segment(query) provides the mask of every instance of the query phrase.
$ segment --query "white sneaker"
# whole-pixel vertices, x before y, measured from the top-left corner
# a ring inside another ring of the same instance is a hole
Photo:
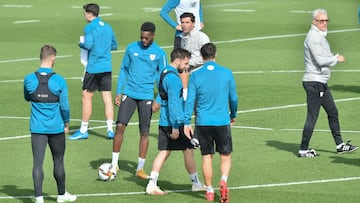
[[[58,195],[57,200],[58,203],[71,202],[75,201],[77,198],[78,197],[67,192],[65,192],[64,195]]]
[[[43,196],[40,196],[35,198],[35,203],[44,203],[44,201]]]
[[[157,186],[155,184],[149,183],[148,182],[146,189],[146,193],[150,195],[164,195],[168,194],[167,192],[163,191]]]
[[[199,182],[200,183],[196,183],[192,185],[191,191],[195,192],[202,191],[206,191],[206,189],[204,185],[203,185]]]

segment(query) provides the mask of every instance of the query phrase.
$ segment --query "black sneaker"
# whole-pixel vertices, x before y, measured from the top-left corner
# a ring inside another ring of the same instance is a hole
[[[344,142],[343,145],[339,148],[337,149],[337,153],[340,154],[352,152],[358,149],[358,146],[354,146],[350,144],[349,144],[351,140],[348,140],[346,144]]]
[[[298,156],[304,158],[310,158],[315,157],[320,155],[313,149],[308,149],[310,150],[299,150]]]

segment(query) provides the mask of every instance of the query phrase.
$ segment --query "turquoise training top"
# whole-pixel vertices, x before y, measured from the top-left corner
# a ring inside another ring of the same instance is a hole
[[[108,72],[112,72],[112,59],[111,50],[116,50],[118,46],[116,38],[111,26],[103,21],[98,17],[93,20],[86,25],[84,29],[84,39],[85,37],[84,43],[79,43],[79,47],[88,50],[88,62],[86,67],[86,71],[92,74]]]
[[[150,45],[148,47],[144,47],[140,41],[134,42],[128,45],[127,49],[126,49],[120,69],[118,80],[116,95],[124,94],[134,99],[145,100],[154,100],[154,86],[155,82],[158,78],[161,71],[165,68],[167,64],[167,60],[166,53],[154,42]]]
[[[39,84],[39,81],[35,73],[32,73],[27,75],[24,79],[24,96],[25,100],[31,102],[30,128],[30,133],[49,134],[56,134],[64,132],[65,123],[68,123],[70,119],[70,108],[68,100],[68,88],[66,82],[64,78],[58,74],[54,74],[48,81],[48,87],[51,93],[59,97],[59,102],[52,103],[38,102],[32,102],[30,96],[37,88]],[[43,74],[48,74],[52,72],[52,68],[40,68],[36,71]]]
[[[230,118],[235,118],[236,116],[238,99],[235,81],[231,70],[219,65],[214,61],[208,61],[201,67],[191,73],[189,81],[188,92],[188,96],[185,105],[185,125],[190,125],[191,118],[196,98],[196,125],[201,126],[222,126],[230,124]]]

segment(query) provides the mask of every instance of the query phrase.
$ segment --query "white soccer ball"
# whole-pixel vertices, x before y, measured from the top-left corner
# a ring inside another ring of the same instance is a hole
[[[112,167],[111,163],[103,163],[99,168],[98,173],[99,179],[105,181],[110,181],[114,180],[116,176],[115,175],[117,174],[113,174],[111,171],[111,167]]]

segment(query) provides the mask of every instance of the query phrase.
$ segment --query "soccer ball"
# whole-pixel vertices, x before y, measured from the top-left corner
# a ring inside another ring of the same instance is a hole
[[[100,165],[98,172],[99,179],[105,181],[111,181],[115,179],[115,174],[114,174],[110,171],[111,169],[111,165],[112,167],[111,163],[104,163]]]

